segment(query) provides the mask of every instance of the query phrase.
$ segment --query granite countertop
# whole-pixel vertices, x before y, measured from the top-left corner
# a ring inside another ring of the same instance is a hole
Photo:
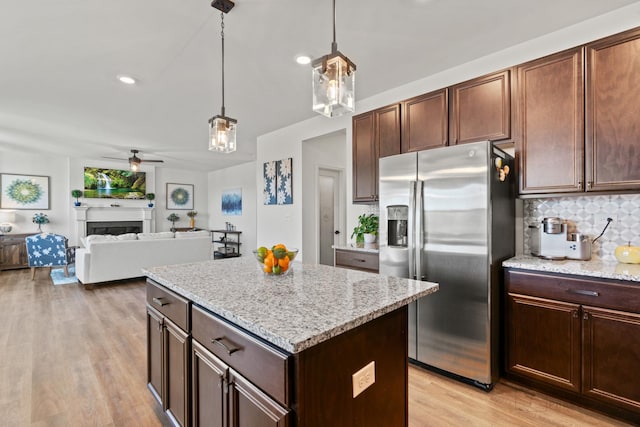
[[[356,245],[352,244],[342,245],[333,245],[332,247],[335,249],[352,251],[363,252],[375,253],[379,253],[379,248],[377,243],[371,243],[373,244],[368,244]]]
[[[284,276],[265,276],[253,258],[242,257],[219,260],[148,268],[143,270],[145,275],[199,305],[266,340],[285,351],[296,353],[410,303],[437,290],[439,286],[434,283],[383,276],[377,274],[319,265],[292,263],[293,271]]]
[[[528,270],[559,273],[582,276],[640,282],[640,264],[629,264],[596,260],[588,261],[566,260],[555,261],[543,259],[531,256],[521,255],[506,260],[502,263],[503,267],[516,268]]]

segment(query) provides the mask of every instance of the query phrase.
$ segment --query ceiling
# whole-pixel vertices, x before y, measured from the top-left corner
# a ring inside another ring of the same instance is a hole
[[[310,66],[297,65],[293,59],[301,52],[315,58],[331,51],[331,0],[237,0],[235,7],[225,18],[225,103],[227,115],[238,120],[238,151],[229,155],[207,151],[208,119],[221,111],[220,60],[220,12],[211,7],[209,0],[3,0],[0,24],[0,150],[56,153],[80,158],[129,157],[130,148],[140,149],[142,159],[164,159],[165,166],[210,171],[254,160],[257,136],[314,116],[311,107]],[[357,64],[356,99],[362,99],[637,1],[633,0],[337,0],[337,40],[339,49]],[[129,74],[140,82],[132,87],[121,84],[115,76]]]

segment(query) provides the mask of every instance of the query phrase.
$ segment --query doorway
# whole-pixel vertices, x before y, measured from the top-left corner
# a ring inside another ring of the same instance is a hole
[[[333,244],[339,244],[342,239],[341,212],[341,187],[342,171],[324,168],[319,168],[318,171],[317,189],[318,193],[318,251],[320,264],[333,266],[334,262]]]

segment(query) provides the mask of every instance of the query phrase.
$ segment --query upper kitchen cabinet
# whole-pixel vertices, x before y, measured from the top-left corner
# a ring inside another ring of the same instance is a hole
[[[448,142],[448,103],[447,96],[448,90],[445,88],[409,99],[402,102],[402,127],[401,152],[405,153],[446,146]]]
[[[640,190],[640,122],[638,116],[640,109],[640,28],[597,41],[586,46],[586,87],[585,144],[586,150],[585,165],[587,181],[587,191],[612,190]]]
[[[449,145],[454,145],[485,140],[497,141],[511,139],[511,103],[510,70],[500,72],[474,79],[454,86],[450,88],[449,137]]]
[[[382,108],[355,116],[352,118],[353,148],[353,203],[370,203],[378,201],[378,158],[400,153],[400,104],[393,104]]]
[[[584,157],[583,116],[584,88],[583,71],[583,48],[576,48],[520,65],[516,69],[516,100],[518,137],[516,139],[516,155],[519,167],[520,194],[541,193],[559,193],[583,191],[583,161]]]

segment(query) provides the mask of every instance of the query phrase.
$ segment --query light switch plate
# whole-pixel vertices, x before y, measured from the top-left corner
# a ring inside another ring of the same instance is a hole
[[[375,361],[373,361],[368,364],[352,375],[353,393],[353,399],[369,387],[375,383]]]

